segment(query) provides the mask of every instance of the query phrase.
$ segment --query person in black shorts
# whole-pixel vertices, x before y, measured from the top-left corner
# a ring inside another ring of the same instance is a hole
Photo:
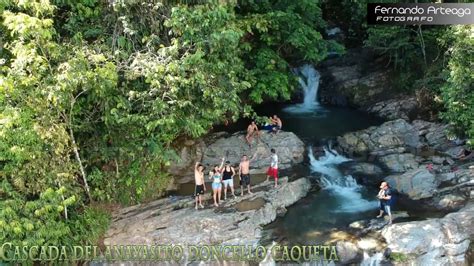
[[[195,203],[196,201],[195,207],[196,211],[198,208],[198,204],[201,208],[205,208],[204,207],[202,203],[202,194],[203,196],[206,190],[204,179],[204,166],[202,165],[198,162],[196,162],[194,171],[195,175],[195,195],[194,193],[195,199]]]
[[[243,196],[244,192],[244,188],[247,187],[248,193],[252,194],[251,190],[250,189],[250,179],[249,168],[250,161],[254,160],[256,153],[249,161],[248,157],[245,155],[243,155],[241,161],[239,165],[239,171],[241,190],[241,196]]]

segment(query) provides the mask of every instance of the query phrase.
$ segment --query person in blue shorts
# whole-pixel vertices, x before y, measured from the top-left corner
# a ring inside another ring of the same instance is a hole
[[[222,174],[220,169],[224,166],[223,165],[225,159],[223,158],[220,166],[215,165],[213,169],[209,172],[209,177],[212,181],[213,198],[215,207],[218,207],[220,202],[222,185]]]
[[[230,187],[232,194],[232,195],[234,198],[236,197],[234,191],[233,177],[234,177],[236,173],[234,167],[231,166],[230,161],[226,161],[225,166],[220,169],[222,174],[222,181],[224,189],[224,200],[227,200],[227,188]]]
[[[384,211],[389,217],[389,224],[392,224],[392,217],[391,210],[393,203],[394,202],[392,189],[390,188],[387,182],[382,182],[380,187],[383,191],[379,197],[380,200],[383,205]]]

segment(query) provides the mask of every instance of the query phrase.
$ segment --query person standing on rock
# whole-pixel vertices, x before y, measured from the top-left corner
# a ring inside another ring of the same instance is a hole
[[[225,158],[222,158],[222,161],[220,166],[215,165],[213,169],[213,170],[210,171],[209,176],[212,181],[213,197],[214,202],[214,206],[217,207],[219,206],[218,201],[220,201],[221,197],[221,193],[222,183],[221,185],[222,179],[222,175],[220,169],[222,169],[224,162]]]
[[[195,200],[196,204],[195,207],[196,211],[198,208],[198,204],[201,208],[205,208],[204,207],[202,203],[202,195],[204,195],[206,188],[204,180],[204,166],[198,162],[196,162],[194,171],[195,177]]]
[[[226,161],[225,166],[221,168],[222,176],[222,180],[224,188],[224,200],[228,199],[227,198],[227,188],[230,187],[233,196],[235,199],[234,189],[233,178],[235,175],[235,169],[230,165],[230,161]]]
[[[387,213],[389,217],[389,224],[392,224],[392,221],[391,208],[393,204],[393,195],[392,190],[389,186],[387,182],[382,182],[380,187],[383,191],[383,192],[379,197],[383,204],[385,213]]]
[[[272,148],[271,151],[272,155],[271,156],[271,163],[269,169],[268,167],[267,176],[267,181],[269,181],[269,177],[273,177],[275,182],[275,188],[277,187],[278,183],[278,157],[274,148]]]
[[[248,193],[252,195],[250,184],[249,164],[255,157],[255,155],[249,160],[247,156],[243,155],[241,161],[239,165],[239,173],[241,185],[241,196],[245,195],[244,194],[244,188],[247,187]]]
[[[246,140],[250,148],[251,148],[252,140],[255,135],[258,144],[260,134],[259,130],[255,122],[256,121],[252,121],[250,125],[247,128]]]
[[[377,197],[379,200],[379,215],[375,216],[378,218],[381,218],[383,216],[384,212],[384,200],[383,202],[382,198],[384,194],[384,190],[381,186],[379,191]]]

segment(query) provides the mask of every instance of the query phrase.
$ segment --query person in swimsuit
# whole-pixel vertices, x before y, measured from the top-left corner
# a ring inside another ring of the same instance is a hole
[[[269,169],[268,167],[267,176],[267,181],[269,181],[269,177],[273,177],[275,182],[275,188],[277,187],[278,183],[278,157],[276,153],[275,149],[272,148],[271,151],[272,155],[271,156],[271,163]]]
[[[222,175],[220,170],[223,166],[224,160],[224,158],[223,158],[220,166],[214,166],[213,170],[210,171],[209,176],[209,177],[212,181],[213,196],[214,202],[214,206],[218,207],[219,206],[218,201],[220,201],[222,184],[221,185],[222,179]]]
[[[202,195],[206,192],[206,188],[204,180],[204,166],[198,162],[196,162],[194,171],[195,179],[195,203],[196,201],[195,208],[197,211],[198,207],[198,203],[201,208],[205,208],[204,207],[202,203]]]
[[[276,115],[273,115],[272,121],[273,127],[273,131],[274,133],[278,133],[282,128],[282,122],[280,118]]]
[[[233,180],[233,178],[235,174],[235,169],[231,166],[229,161],[226,161],[225,166],[220,169],[222,174],[222,180],[224,188],[224,200],[228,199],[227,198],[227,188],[230,187],[232,194],[234,197],[235,199]]]
[[[249,194],[253,194],[252,193],[250,189],[250,182],[249,165],[252,160],[255,159],[256,154],[249,160],[247,156],[245,155],[242,156],[242,159],[239,165],[239,172],[241,187],[241,196],[245,195],[244,194],[244,188],[246,185]]]
[[[251,147],[252,141],[253,136],[256,136],[257,142],[258,144],[260,134],[259,130],[255,122],[256,121],[252,121],[250,125],[248,126],[247,131],[246,140],[249,146]]]

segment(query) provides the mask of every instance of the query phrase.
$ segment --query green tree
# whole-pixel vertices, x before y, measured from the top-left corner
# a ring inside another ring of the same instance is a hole
[[[443,102],[446,109],[442,115],[445,120],[450,122],[454,126],[456,134],[464,134],[468,136],[470,145],[474,146],[474,71],[474,37],[473,39],[474,29],[470,24],[465,26],[453,26],[450,31],[451,35],[455,38],[453,44],[447,52],[449,58],[447,71],[449,74],[447,82],[441,87]]]

